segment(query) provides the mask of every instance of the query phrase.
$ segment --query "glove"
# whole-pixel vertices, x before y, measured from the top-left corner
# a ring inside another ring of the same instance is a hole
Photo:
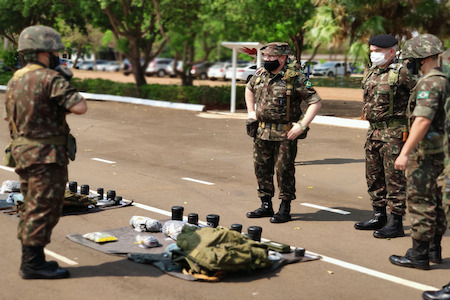
[[[247,135],[254,138],[256,137],[257,130],[259,125],[259,123],[257,120],[253,119],[248,119],[246,122],[246,127]]]

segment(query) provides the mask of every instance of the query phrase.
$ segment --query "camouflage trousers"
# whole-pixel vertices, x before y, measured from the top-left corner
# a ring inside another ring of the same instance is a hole
[[[450,176],[446,174],[444,177],[443,188],[443,209],[446,216],[447,224],[449,230],[450,228]]]
[[[268,196],[273,197],[274,195],[274,185],[273,180],[274,174],[274,170],[276,170],[277,183],[280,191],[279,196],[280,200],[293,200],[296,198],[295,193],[295,160],[297,153],[297,140],[273,141],[269,141],[256,138],[254,143],[253,152],[253,157],[255,172],[258,184],[258,197]]]
[[[431,241],[435,235],[443,235],[446,230],[446,219],[442,204],[442,188],[438,186],[438,176],[443,172],[443,165],[444,153],[437,153],[439,154],[427,155],[418,158],[415,154],[411,155],[406,174],[408,179],[407,190],[407,201],[411,224],[411,237],[416,240]]]
[[[388,206],[392,214],[404,215],[406,207],[406,180],[403,171],[394,169],[394,163],[399,154],[404,142],[398,139],[393,139],[389,142],[368,139],[365,146],[366,162],[366,180],[368,188],[368,193],[372,201],[373,207],[383,207]]]
[[[67,166],[62,166],[58,164],[38,164],[22,169],[16,169],[16,173],[20,176],[20,188],[24,198],[24,207],[20,213],[17,238],[21,240],[23,245],[30,246],[44,246],[50,243],[51,232],[58,222],[63,208],[65,187],[68,177]]]

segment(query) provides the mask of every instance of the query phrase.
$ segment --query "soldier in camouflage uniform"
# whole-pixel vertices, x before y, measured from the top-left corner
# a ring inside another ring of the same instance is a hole
[[[378,238],[392,238],[404,236],[402,218],[405,213],[406,203],[406,179],[402,171],[395,170],[394,163],[406,139],[407,123],[406,112],[410,91],[416,83],[415,78],[402,65],[396,62],[396,51],[397,39],[391,35],[384,34],[372,37],[369,42],[371,53],[372,66],[363,80],[364,98],[363,116],[370,124],[365,145],[366,159],[366,179],[374,213],[373,218],[367,221],[357,223],[353,226],[359,230],[375,230],[373,235]],[[386,205],[391,211],[389,222],[386,213]]]
[[[245,96],[249,119],[254,120],[258,127],[254,139],[253,153],[255,172],[258,184],[258,194],[262,203],[261,207],[246,214],[248,218],[271,217],[270,222],[275,223],[283,223],[291,220],[290,212],[291,206],[291,201],[295,199],[295,168],[294,164],[297,152],[297,140],[300,135],[306,132],[309,125],[321,107],[320,98],[302,72],[295,68],[297,62],[288,60],[291,51],[287,43],[269,43],[261,49],[264,60],[264,68],[258,69],[246,86]],[[280,190],[279,197],[281,201],[278,213],[274,215],[272,204],[272,198],[274,194],[274,186],[273,182],[274,168],[276,169],[277,182]],[[300,106],[302,101],[306,101],[309,106],[303,117]]]
[[[444,107],[446,99],[450,93],[450,85],[438,64],[438,55],[445,50],[442,43],[436,36],[429,34],[422,34],[407,41],[404,46],[402,57],[408,61],[407,67],[417,74],[419,69],[423,75],[412,92],[408,107],[408,113],[411,123],[410,134],[398,157],[395,162],[395,168],[399,170],[406,170],[407,180],[407,202],[411,223],[411,235],[414,246],[403,256],[392,255],[390,259],[391,263],[401,266],[423,269],[430,269],[429,262],[441,263],[441,240],[446,228],[445,215],[442,206],[442,190],[438,187],[437,178],[443,172],[444,162],[443,144],[446,118]]]
[[[66,147],[69,130],[66,120],[66,113],[84,114],[87,109],[86,102],[65,77],[67,73],[60,74],[56,69],[59,64],[58,52],[64,48],[60,36],[54,29],[44,26],[32,26],[24,29],[19,36],[18,52],[27,63],[25,67],[14,73],[13,78],[9,81],[6,92],[6,119],[9,123],[10,134],[12,139],[12,154],[16,162],[16,172],[20,177],[20,188],[24,198],[24,208],[21,212],[18,230],[18,236],[22,244],[22,263],[20,269],[21,276],[25,279],[52,279],[69,277],[69,272],[59,267],[56,261],[46,262],[43,250],[50,240],[52,230],[59,220],[63,206],[65,186],[68,178],[67,168],[68,162],[68,156]]]

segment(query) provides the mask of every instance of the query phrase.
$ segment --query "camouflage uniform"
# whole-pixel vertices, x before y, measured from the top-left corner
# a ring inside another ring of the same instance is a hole
[[[20,214],[20,219],[18,229],[18,237],[25,246],[44,246],[49,243],[52,230],[59,220],[63,205],[65,185],[68,179],[67,168],[68,161],[67,150],[64,142],[52,144],[52,140],[65,140],[69,132],[69,128],[66,122],[66,114],[70,108],[83,100],[80,94],[57,71],[44,67],[37,63],[29,63],[24,68],[17,71],[9,82],[6,91],[6,111],[8,118],[12,118],[17,130],[17,136],[36,141],[49,140],[49,144],[39,144],[19,143],[14,146],[12,153],[16,163],[16,172],[20,177],[21,191],[24,196],[25,208]],[[11,121],[9,125],[11,138],[16,139]]]
[[[450,94],[447,94],[447,98],[445,104],[446,120],[444,144],[444,151],[445,155],[444,166],[444,170],[443,203],[443,208],[446,216],[448,228],[450,229]]]
[[[411,95],[410,100],[410,110],[412,111],[411,122],[416,116],[425,117],[432,121],[427,133],[411,156],[407,171],[408,182],[407,191],[407,199],[411,222],[411,235],[413,239],[425,241],[431,241],[435,235],[441,236],[445,233],[446,227],[445,215],[442,206],[442,191],[437,184],[437,178],[443,172],[444,164],[443,142],[445,131],[445,119],[446,117],[444,109],[445,101],[450,92],[450,85],[441,70],[433,69],[420,80]]]
[[[406,179],[402,171],[395,170],[394,162],[404,143],[404,134],[406,134],[406,109],[410,91],[416,83],[414,78],[402,65],[392,63],[385,69],[373,66],[363,82],[364,98],[363,117],[371,123],[367,135],[367,140],[365,145],[366,157],[366,176],[368,191],[374,207],[384,207],[388,205],[393,214],[404,215],[405,211],[405,195]],[[398,80],[395,86],[391,86],[388,79],[391,69],[398,73]],[[392,91],[394,99],[391,113],[390,111],[390,95]]]
[[[400,266],[427,270],[430,269],[430,261],[438,264],[442,262],[442,249],[441,244],[442,236],[446,229],[446,222],[444,212],[442,208],[442,190],[438,188],[437,178],[443,172],[444,160],[444,151],[443,146],[445,131],[445,120],[446,116],[444,108],[446,99],[450,93],[450,85],[438,65],[438,54],[442,53],[445,49],[441,41],[435,36],[431,34],[422,34],[407,41],[403,48],[403,57],[407,62],[407,68],[414,74],[421,70],[424,74],[411,93],[408,105],[408,116],[411,126],[410,137],[406,142],[396,162],[396,167],[404,170],[406,161],[407,189],[407,203],[410,216],[411,226],[412,248],[408,249],[404,256],[392,255],[388,258],[391,263]]]
[[[291,122],[298,122],[302,115],[300,105],[302,101],[306,101],[308,105],[319,102],[320,98],[305,76],[299,71],[292,80],[293,85],[289,108],[289,118],[287,118],[287,99],[286,95],[287,89],[286,74],[288,67],[287,62],[279,73],[273,74],[262,68],[258,69],[247,85],[248,89],[254,93],[255,97],[257,119],[260,123],[254,142],[253,154],[255,171],[258,183],[258,196],[261,198],[265,196],[274,197],[274,186],[273,182],[274,168],[276,169],[278,187],[280,191],[279,198],[283,200],[295,200],[295,160],[297,153],[297,140],[288,140],[286,134],[292,126]],[[296,65],[292,61],[291,66]]]

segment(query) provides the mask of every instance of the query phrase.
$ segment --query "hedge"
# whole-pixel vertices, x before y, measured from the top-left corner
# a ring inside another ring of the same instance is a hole
[[[120,83],[109,80],[101,79],[85,79],[73,78],[71,82],[79,91],[98,94],[105,94],[123,96],[137,97],[147,99],[196,104],[201,104],[205,105],[207,109],[221,109],[228,108],[230,104],[231,92],[230,86],[191,86],[169,85],[149,84],[141,86],[140,91],[134,83]],[[313,86],[341,87],[342,77],[316,77],[311,79]],[[241,109],[245,108],[245,101],[244,97],[245,85],[236,85],[236,109]],[[349,77],[343,79],[343,87],[360,88],[361,77]],[[12,75],[12,72],[0,72],[0,85],[6,85]]]

